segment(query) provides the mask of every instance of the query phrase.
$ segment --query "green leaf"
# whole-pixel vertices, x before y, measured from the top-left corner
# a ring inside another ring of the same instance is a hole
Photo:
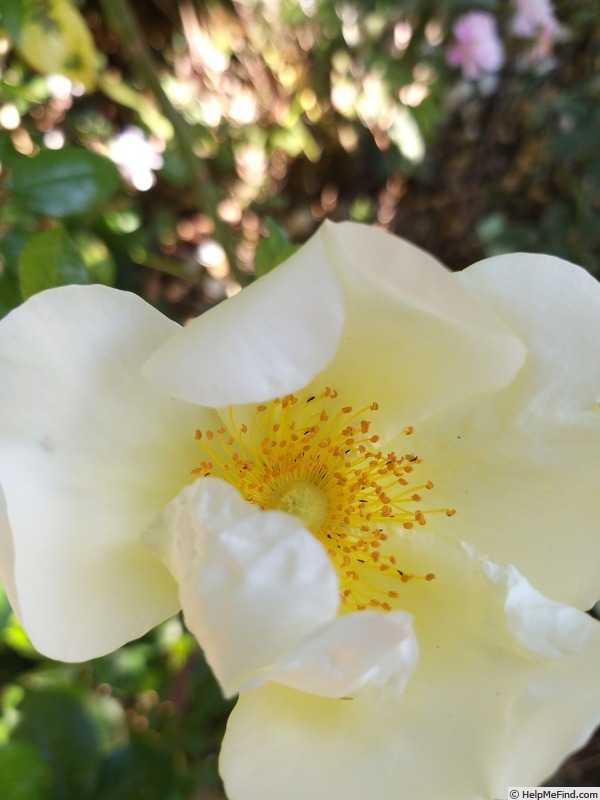
[[[113,196],[120,184],[119,174],[114,164],[107,159],[81,148],[65,147],[59,150],[45,150],[34,157],[23,156],[14,162],[8,186],[14,199],[29,210],[55,217],[64,217],[88,213]]]
[[[97,781],[100,758],[97,732],[92,719],[80,697],[74,691],[64,688],[45,688],[27,693],[20,707],[21,719],[14,731],[13,740],[35,747],[47,765],[51,768],[54,778],[54,800],[86,800],[91,797]]]
[[[112,100],[119,105],[130,109],[139,115],[140,119],[156,137],[170,141],[173,137],[173,128],[171,122],[161,114],[155,102],[143,92],[136,89],[121,79],[119,73],[112,73],[108,71],[100,75],[98,81],[100,89]]]
[[[21,657],[28,660],[38,660],[43,657],[36,651],[15,615],[13,613],[8,620],[2,631],[1,640],[13,651]]]
[[[80,284],[89,282],[89,276],[84,262],[76,247],[67,234],[62,228],[56,228],[35,234],[30,239],[21,252],[19,260],[19,275],[22,294],[25,299],[36,293],[46,289],[74,283]]]
[[[22,249],[29,239],[29,235],[23,232],[11,231],[0,238],[0,318],[22,302],[18,271],[18,259]]]
[[[141,741],[113,750],[104,762],[98,791],[93,800],[129,800],[135,796],[135,800],[164,800],[169,796],[172,789],[174,778],[173,759],[165,751]]]
[[[57,73],[65,76],[72,80],[81,82],[87,90],[92,90],[97,83],[96,52],[92,35],[83,17],[74,3],[69,0],[20,0],[16,5],[22,8],[17,18],[12,11],[10,18],[10,31],[20,56],[31,67],[44,75]]]
[[[112,286],[116,277],[116,266],[114,258],[103,240],[86,230],[72,232],[73,240],[93,282],[101,283]]]
[[[0,130],[0,162],[3,166],[3,170],[9,171],[17,160],[24,157],[15,150],[15,148],[8,132],[6,131]],[[7,91],[5,85],[3,82],[2,87],[3,92]]]
[[[12,610],[2,586],[0,584],[0,639],[2,634],[2,633],[8,624],[12,616]]]
[[[257,277],[261,277],[269,272],[284,261],[296,251],[299,246],[290,242],[284,230],[271,218],[267,218],[266,223],[268,231],[268,236],[261,239],[256,250],[255,257],[255,272]]]
[[[0,0],[0,27],[6,31],[14,43],[18,40],[22,26],[24,17],[24,11],[23,0]]]
[[[54,800],[55,796],[53,788],[54,781],[51,769],[35,748],[29,744],[13,741],[0,748],[0,797],[5,800]]]

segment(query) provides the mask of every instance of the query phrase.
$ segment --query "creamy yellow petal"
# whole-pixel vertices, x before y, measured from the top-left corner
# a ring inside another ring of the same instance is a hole
[[[465,402],[418,425],[411,443],[424,460],[423,469],[435,483],[435,501],[458,509],[451,526],[431,522],[439,531],[471,543],[497,563],[514,563],[542,593],[586,610],[600,597],[600,537],[597,530],[600,517],[600,378],[600,284],[581,269],[553,257],[522,254],[491,259],[467,270],[461,278],[521,336],[528,348],[527,361],[514,382],[503,390]]]
[[[376,228],[344,223],[339,225],[326,224],[320,230],[327,254],[344,291],[346,322],[335,357],[312,384],[317,387],[324,384],[337,388],[343,401],[359,407],[378,401],[386,424],[381,432],[388,434],[467,397],[501,387],[511,381],[523,363],[525,351],[518,337],[492,312],[455,280],[453,274],[425,252],[407,242]]]
[[[338,344],[344,320],[344,310],[341,289],[331,270],[320,235],[316,235],[287,261],[252,285],[197,319],[159,348],[146,365],[147,378],[161,390],[195,403],[215,407],[261,401],[301,389],[331,360]]]
[[[401,610],[384,614],[368,611],[343,615],[324,625],[278,662],[271,674],[271,680],[308,693],[328,697],[345,697],[366,689],[385,688],[389,697],[395,697],[403,690],[415,667],[418,657],[418,647],[412,625],[412,617]]]
[[[159,349],[146,366],[147,377],[159,388],[187,400],[216,407],[268,400],[310,386],[319,391],[326,385],[339,390],[342,404],[368,405],[379,401],[385,415],[386,430],[393,431],[460,399],[504,385],[513,378],[523,362],[524,350],[518,338],[463,287],[442,265],[416,247],[383,231],[351,223],[336,225],[327,222],[291,259],[244,291],[199,318]]]
[[[472,552],[423,533],[408,536],[401,546],[404,569],[420,573],[431,567],[438,577],[430,582],[414,580],[405,584],[397,602],[412,614],[420,649],[419,662],[401,697],[392,703],[384,693],[377,702],[370,692],[336,700],[317,697],[272,683],[241,695],[228,726],[221,757],[221,768],[230,800],[258,800],[269,796],[297,800],[323,796],[348,800],[442,797],[446,800],[491,800],[502,797],[508,785],[537,785],[550,775],[569,752],[581,745],[592,732],[600,714],[600,687],[596,676],[600,652],[600,625],[585,614],[550,603],[533,591],[516,572],[478,561]],[[542,655],[544,648],[554,648],[552,655]]]
[[[10,599],[35,646],[47,655],[64,660],[82,660],[103,654],[138,636],[179,609],[176,584],[164,566],[138,539],[158,510],[188,482],[196,460],[195,426],[207,420],[206,413],[152,390],[142,377],[141,366],[151,353],[178,327],[134,295],[98,286],[71,286],[38,294],[2,321],[0,328],[0,482],[4,490],[8,516],[0,542],[0,560]]]
[[[227,697],[265,681],[279,659],[334,617],[338,606],[338,581],[325,550],[295,516],[276,511],[263,511],[245,501],[230,484],[216,478],[203,478],[187,488],[167,507],[144,535],[145,542],[166,561],[177,580],[186,624],[204,649],[208,661]]]

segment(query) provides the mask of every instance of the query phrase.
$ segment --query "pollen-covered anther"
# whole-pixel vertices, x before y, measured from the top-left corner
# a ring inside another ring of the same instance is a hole
[[[411,531],[427,524],[427,515],[441,512],[450,517],[456,509],[431,509],[423,505],[423,493],[434,489],[431,480],[417,482],[406,477],[421,467],[422,459],[418,453],[383,452],[375,448],[381,437],[371,432],[372,422],[370,415],[380,409],[376,402],[357,410],[351,405],[341,406],[336,390],[326,386],[324,392],[303,398],[293,394],[254,406],[256,410],[243,421],[236,420],[234,407],[230,407],[227,422],[214,430],[196,430],[195,437],[203,451],[203,458],[192,475],[221,477],[233,484],[247,500],[265,509],[278,509],[298,516],[306,527],[323,542],[340,578],[340,601],[347,610],[375,607],[385,611],[399,595],[395,587],[416,579],[430,581],[436,576],[404,574],[396,565],[396,555],[401,553],[403,531]],[[409,425],[402,432],[410,436],[415,429]]]

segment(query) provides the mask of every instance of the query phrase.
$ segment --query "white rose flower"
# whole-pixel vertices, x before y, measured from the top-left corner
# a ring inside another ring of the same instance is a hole
[[[600,360],[595,344],[600,326],[600,287],[585,271],[550,256],[497,256],[454,275],[417,248],[372,228],[327,224],[284,265],[182,329],[133,295],[98,286],[61,288],[36,295],[0,323],[0,485],[0,569],[10,601],[35,646],[54,659],[83,660],[111,651],[183,608],[186,623],[197,638],[226,695],[242,692],[224,741],[221,769],[231,800],[338,798],[491,800],[511,785],[532,785],[544,779],[567,753],[583,743],[600,718],[600,627],[582,611],[598,600],[600,429]]]

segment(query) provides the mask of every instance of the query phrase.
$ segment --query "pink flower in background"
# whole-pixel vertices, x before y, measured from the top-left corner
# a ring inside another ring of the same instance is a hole
[[[560,25],[556,17],[550,0],[512,0],[515,7],[515,13],[511,21],[511,31],[517,36],[534,40],[529,56],[530,61],[536,63],[551,55],[553,45],[560,30]]]
[[[549,0],[513,0],[516,12],[511,21],[511,29],[514,34],[521,37],[534,37],[538,35],[543,31],[552,31],[555,33],[559,27],[553,8]]]
[[[448,48],[446,54],[446,62],[453,67],[461,67],[465,78],[476,79],[486,72],[494,72],[500,69],[504,61],[504,50],[497,31],[496,21],[493,15],[487,12],[479,11],[472,11],[457,19],[452,28],[455,40]]]

